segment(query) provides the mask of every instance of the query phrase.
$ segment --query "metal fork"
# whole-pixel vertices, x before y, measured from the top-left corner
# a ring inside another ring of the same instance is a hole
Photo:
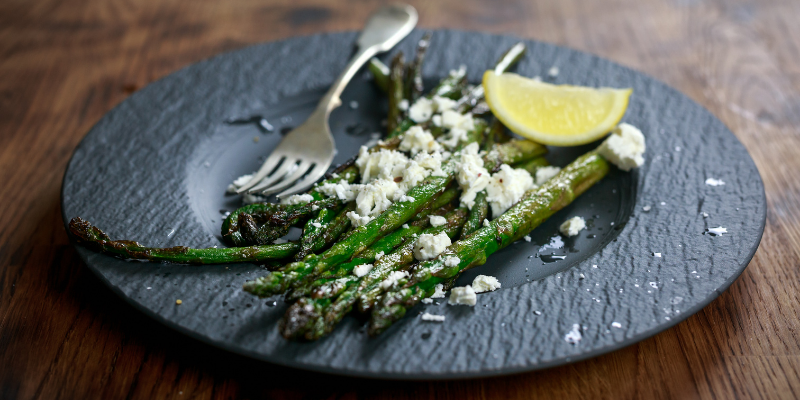
[[[286,196],[300,192],[306,189],[324,175],[331,163],[335,153],[335,146],[328,122],[331,111],[341,105],[340,95],[347,84],[361,67],[372,57],[378,53],[388,51],[410,32],[416,24],[418,17],[416,10],[411,5],[395,4],[380,9],[371,16],[357,41],[358,51],[322,99],[310,117],[302,124],[286,135],[247,184],[239,188],[237,192],[261,193],[267,195],[279,192],[278,197]]]

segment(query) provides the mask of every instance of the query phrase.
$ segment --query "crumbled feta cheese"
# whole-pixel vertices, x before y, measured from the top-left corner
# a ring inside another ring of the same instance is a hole
[[[359,215],[364,216],[376,216],[390,207],[392,203],[391,199],[395,197],[395,193],[400,189],[397,183],[392,180],[382,179],[377,179],[369,184],[361,186],[356,197],[356,210]]]
[[[383,149],[376,152],[369,152],[365,146],[361,146],[359,155],[355,162],[361,175],[361,183],[367,183],[376,178],[391,179],[401,176],[408,162],[408,158],[401,152]]]
[[[724,181],[713,178],[708,178],[707,180],[706,178],[705,184],[711,186],[718,186],[725,185],[725,183]]]
[[[455,256],[448,256],[444,261],[445,266],[450,267],[454,267],[459,265],[460,261],[461,261],[459,257]]]
[[[532,240],[530,236],[527,235],[522,238],[527,242],[531,242],[531,240]]]
[[[326,183],[318,187],[316,190],[328,197],[335,197],[343,201],[349,202],[355,199],[357,194],[357,188],[355,185],[351,185],[345,181],[341,181],[337,183]]]
[[[552,77],[555,77],[559,75],[559,68],[556,66],[552,66],[548,71],[548,75]]]
[[[565,335],[564,339],[567,343],[574,344],[578,344],[582,340],[582,336],[580,330],[580,324],[573,324],[571,330]]]
[[[425,304],[429,304],[433,303],[433,300],[430,298],[424,298],[420,301]]]
[[[442,127],[451,129],[454,128],[459,128],[464,130],[469,131],[474,129],[474,119],[470,113],[462,114],[458,112],[451,110],[447,110],[442,113]]]
[[[438,315],[430,314],[426,312],[424,312],[421,317],[422,320],[427,321],[440,322],[444,322],[445,320],[445,316],[443,315]]]
[[[249,182],[252,178],[254,174],[247,174],[239,177],[234,180],[227,188],[227,193],[236,193],[237,190]]]
[[[728,233],[726,228],[719,226],[721,227],[712,228],[708,228],[707,231],[713,235],[716,236],[721,236],[726,233]]]
[[[445,296],[444,288],[443,284],[437,284],[434,289],[435,289],[434,293],[431,296],[431,298],[444,298]]]
[[[661,258],[662,257],[660,251],[659,253],[655,253],[654,251],[653,256],[657,258]]]
[[[293,205],[300,204],[306,204],[314,200],[313,196],[309,194],[297,194],[285,198],[281,200],[281,204]]]
[[[442,119],[441,115],[435,115],[432,117],[432,121],[435,126],[440,127],[442,126]]]
[[[367,224],[374,219],[374,217],[368,216],[361,216],[353,211],[349,211],[346,215],[350,220],[353,226],[358,227],[362,226]]]
[[[422,123],[428,121],[432,116],[434,111],[433,106],[433,101],[425,97],[420,97],[414,104],[410,106],[408,110],[408,114],[409,118],[418,123]]]
[[[643,155],[645,151],[645,139],[641,131],[634,126],[626,123],[620,123],[612,133],[598,148],[598,153],[623,171],[627,171],[640,166],[644,163]]]
[[[383,290],[388,290],[397,286],[400,280],[408,277],[410,275],[405,271],[392,271],[387,278],[380,283],[380,288]]]
[[[379,251],[381,252],[376,253],[375,258],[376,261],[383,257],[385,253],[383,251]]]
[[[478,154],[479,147],[477,143],[471,143],[464,148],[461,154],[461,159],[459,163],[456,177],[462,192],[460,200],[462,205],[467,206],[470,210],[474,204],[477,193],[485,189],[489,184],[491,177],[489,173],[484,167],[483,159]]]
[[[413,252],[416,259],[421,261],[435,258],[444,251],[447,247],[451,245],[451,240],[445,232],[442,232],[436,235],[428,234],[422,234],[414,244]]]
[[[432,100],[435,104],[437,112],[441,113],[448,110],[452,110],[457,106],[457,101],[451,99],[446,97],[434,96]]]
[[[475,293],[490,292],[498,289],[501,287],[501,283],[497,279],[496,277],[484,275],[479,275],[472,281],[472,288]]]
[[[459,128],[452,128],[446,138],[441,138],[440,141],[441,144],[450,149],[454,149],[459,143],[468,139],[468,134],[466,130]]]
[[[475,290],[470,286],[466,286],[462,287],[457,287],[452,289],[448,304],[453,305],[465,305],[474,306],[477,300]]]
[[[560,172],[561,168],[554,166],[545,166],[536,170],[535,183],[540,186],[556,175]]]
[[[408,162],[406,167],[401,176],[402,179],[400,183],[406,191],[416,186],[426,178],[431,172],[425,168],[417,162],[412,160]]]
[[[316,205],[312,205],[312,211],[316,211],[319,210],[319,206],[315,204]]]
[[[403,228],[405,229],[409,229],[409,225],[406,223],[407,224],[403,224],[402,227]]]
[[[364,276],[371,271],[374,266],[373,264],[360,264],[362,265],[358,265],[353,268],[353,274],[358,277],[362,277]]]
[[[585,221],[582,217],[576,216],[562,223],[559,229],[562,235],[569,237],[576,236],[582,230],[586,227]]]
[[[441,148],[440,144],[436,141],[431,132],[423,129],[419,126],[415,125],[408,129],[404,134],[403,138],[398,147],[401,151],[409,151],[412,155],[421,152],[433,152]]]
[[[414,202],[416,198],[408,196],[404,194],[396,201],[403,202]]]
[[[430,171],[430,174],[434,176],[447,176],[447,174],[443,172],[441,168],[443,160],[447,158],[447,153],[434,152],[429,154],[420,152],[412,159],[420,166]],[[404,175],[404,180],[408,179]],[[406,169],[411,169],[410,167]]]
[[[534,187],[533,179],[527,171],[523,169],[515,169],[504,163],[498,172],[492,176],[486,189],[487,193],[487,197],[492,209],[492,216],[496,218],[521,199],[525,192]]]
[[[444,225],[447,221],[445,217],[440,216],[436,215],[430,215],[429,218],[431,226],[436,227]]]
[[[311,225],[317,228],[321,228],[322,226],[322,224],[318,222],[312,222]]]
[[[485,227],[489,227],[490,225],[490,223],[488,219],[484,219],[483,222],[483,226]]]
[[[409,104],[409,103],[407,99],[402,99],[398,104],[398,108],[403,111],[404,111],[408,110]]]

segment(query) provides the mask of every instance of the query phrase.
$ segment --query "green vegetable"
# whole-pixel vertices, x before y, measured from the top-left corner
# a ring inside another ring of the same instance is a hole
[[[422,262],[413,268],[411,276],[404,288],[384,295],[372,313],[368,332],[373,336],[384,331],[395,321],[404,316],[407,310],[434,293],[435,285],[456,277],[465,270],[484,264],[490,255],[523,237],[553,214],[567,205],[608,173],[609,164],[603,157],[592,151],[580,157],[539,188],[528,192],[520,201],[499,217],[490,222],[489,226],[481,228],[468,237],[453,244],[438,257],[433,260]],[[447,266],[444,260],[450,257],[458,257],[461,261],[456,265]]]

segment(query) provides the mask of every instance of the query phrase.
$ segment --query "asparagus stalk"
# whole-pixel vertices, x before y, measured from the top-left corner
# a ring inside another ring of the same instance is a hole
[[[288,339],[301,337],[310,340],[315,340],[330,332],[346,314],[350,312],[352,308],[362,295],[368,295],[375,289],[380,289],[380,283],[393,271],[400,270],[405,266],[410,265],[413,260],[413,246],[417,239],[412,237],[407,239],[397,250],[375,261],[373,269],[361,279],[351,276],[331,281],[327,287],[319,287],[312,297],[304,297],[300,299],[289,308],[281,321],[279,328],[282,335]],[[447,232],[448,236],[455,237],[467,214],[466,209],[460,208],[447,214],[447,223],[441,226],[427,228],[424,233],[437,234],[441,232]]]
[[[291,257],[301,246],[294,242],[259,246],[224,248],[216,248],[196,249],[180,246],[168,248],[153,248],[145,247],[134,241],[123,240],[113,241],[103,231],[78,217],[71,219],[69,226],[70,233],[81,243],[97,251],[125,259],[160,261],[189,264],[212,264],[250,262],[256,263]]]
[[[407,66],[405,86],[405,96],[411,104],[420,97],[424,89],[422,77],[422,66],[426,52],[430,44],[431,33],[429,32],[424,34],[418,43],[415,59]]]
[[[580,157],[539,188],[528,192],[521,200],[502,215],[468,237],[453,244],[438,257],[433,260],[422,262],[414,267],[410,278],[402,289],[385,294],[373,311],[368,332],[372,335],[376,335],[384,331],[395,321],[404,316],[407,310],[433,293],[435,285],[456,277],[460,273],[466,270],[485,263],[488,256],[521,238],[556,212],[572,202],[577,197],[608,173],[609,164],[603,157],[592,151]],[[458,257],[459,261],[456,265],[444,261],[453,257]]]
[[[368,64],[368,69],[373,75],[375,83],[381,91],[388,93],[390,84],[390,69],[383,63],[378,59],[373,57]]]
[[[479,229],[482,225],[484,220],[488,218],[489,212],[489,204],[487,200],[487,194],[485,190],[477,193],[468,217],[461,232],[460,239],[463,239]]]
[[[390,135],[395,131],[401,119],[402,111],[399,105],[404,98],[404,60],[403,53],[399,52],[394,57],[390,65],[390,80],[388,96],[389,104],[387,119],[387,134]]]

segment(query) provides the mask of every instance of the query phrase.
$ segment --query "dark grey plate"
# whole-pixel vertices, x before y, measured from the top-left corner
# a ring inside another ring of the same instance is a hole
[[[314,343],[287,342],[279,336],[275,325],[287,306],[278,298],[261,300],[240,291],[241,283],[264,273],[262,267],[247,264],[197,267],[127,262],[78,248],[87,265],[118,294],[150,316],[186,334],[228,350],[278,364],[331,373],[386,378],[435,379],[497,375],[554,366],[612,351],[667,329],[707,305],[740,275],[758,246],[765,224],[765,195],[760,175],[744,147],[718,119],[682,94],[645,75],[591,55],[548,44],[528,41],[528,53],[517,69],[523,76],[546,76],[551,66],[559,66],[560,75],[547,79],[559,83],[635,88],[625,120],[639,127],[647,136],[646,164],[636,172],[612,174],[531,234],[532,242],[519,242],[491,257],[487,264],[466,275],[459,283],[467,284],[478,272],[498,276],[504,288],[480,296],[476,308],[432,304],[419,307],[380,337],[371,339],[362,331],[363,320],[349,316],[331,336]],[[342,33],[299,38],[250,47],[189,66],[139,91],[103,117],[78,146],[65,174],[62,197],[65,223],[75,215],[91,221],[114,238],[134,239],[151,246],[219,246],[220,210],[232,210],[239,201],[222,193],[235,176],[254,170],[279,139],[281,134],[261,132],[255,124],[229,124],[224,121],[262,115],[279,129],[299,123],[348,60],[356,34]],[[464,63],[473,82],[517,39],[476,33],[436,31],[423,74],[433,80]],[[379,127],[385,103],[368,79],[356,79],[344,94],[344,106],[334,113],[331,123],[339,151],[337,163],[351,156]],[[574,214],[592,220],[592,227],[573,240],[560,241],[556,226]],[[592,146],[581,149],[552,149],[550,161],[562,165]],[[448,317],[445,323],[422,322],[417,314],[423,310]],[[416,31],[398,47],[409,54],[421,33]],[[564,339],[576,324],[582,338],[576,345]],[[706,234],[706,228],[723,226],[730,232],[720,237]],[[706,178],[722,179],[726,185],[706,186]],[[548,263],[554,255],[566,255],[566,259]]]

